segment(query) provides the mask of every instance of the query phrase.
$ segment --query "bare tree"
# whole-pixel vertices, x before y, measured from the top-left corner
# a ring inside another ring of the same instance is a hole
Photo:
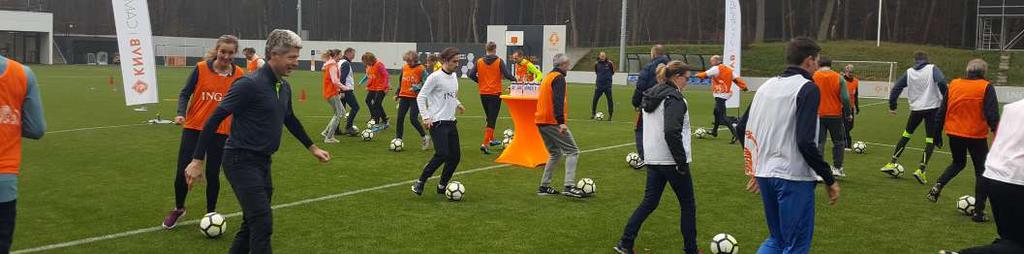
[[[471,17],[471,24],[470,29],[472,30],[473,42],[480,42],[480,40],[478,32],[479,28],[478,23],[479,1],[472,1],[472,9],[470,19]]]
[[[431,42],[434,42],[435,40],[433,29],[433,26],[431,18],[431,13],[427,11],[426,7],[424,3],[424,0],[419,0],[419,4],[422,12],[423,12],[424,16],[427,20],[429,37]],[[351,22],[350,20],[350,24],[351,26]]]
[[[819,26],[817,34],[817,41],[823,41],[828,40],[828,35],[829,27],[831,26],[833,13],[835,8],[836,0],[826,0],[826,6],[824,12],[820,20]]]
[[[765,0],[756,0],[756,18],[755,39],[754,41],[759,43],[764,42],[765,24]]]

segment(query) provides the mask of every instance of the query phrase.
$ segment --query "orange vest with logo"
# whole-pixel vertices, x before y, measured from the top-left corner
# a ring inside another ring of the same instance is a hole
[[[337,71],[337,62],[332,62],[327,64],[323,67],[322,84],[322,92],[324,100],[328,100],[332,97],[337,96],[340,92],[340,88],[336,85],[333,82],[330,75],[330,71],[333,69]]]
[[[482,58],[478,59],[476,64],[479,89],[479,93],[482,95],[500,95],[503,89],[502,84],[502,79],[501,60],[497,59],[490,64],[486,64],[486,61]]]
[[[247,73],[252,73],[259,69],[259,60],[262,59],[258,57],[254,57],[252,60],[248,60],[247,63],[246,67]]]
[[[989,129],[983,113],[983,107],[985,95],[989,81],[981,79],[976,80],[956,79],[949,83],[948,98],[944,127],[947,134],[953,135],[966,138],[972,138],[983,139],[987,138]]]
[[[379,70],[383,68],[383,64],[381,61],[377,61],[373,66],[367,66],[366,73],[369,80],[367,86],[368,91],[388,91],[388,86],[387,82],[389,77],[387,72],[379,73]]]
[[[839,74],[833,71],[818,71],[813,74],[813,81],[816,84],[820,91],[820,103],[818,113],[819,117],[840,117],[843,113],[843,108],[840,96],[840,78]]]
[[[417,65],[416,67],[412,67],[407,64],[403,66],[402,73],[402,79],[400,82],[400,86],[399,97],[406,98],[417,98],[418,92],[412,90],[412,86],[416,84],[422,84],[422,76],[425,69],[423,65]]]
[[[20,165],[22,158],[21,154],[22,128],[21,115],[25,98],[27,94],[28,82],[28,78],[25,74],[23,66],[19,63],[13,60],[7,60],[7,65],[6,69],[0,76],[0,138],[0,169],[0,173],[9,174],[18,174],[20,170]]]
[[[847,81],[847,88],[850,100],[851,107],[857,103],[856,100],[857,100],[856,96],[855,96],[858,90],[859,84],[859,79],[855,78],[851,79],[853,80]]]
[[[552,82],[563,75],[557,71],[550,71],[543,79],[540,85],[539,89],[536,113],[535,114],[535,124],[544,124],[553,125],[558,124],[554,114],[553,91]],[[568,97],[567,94],[564,100],[563,116],[568,117]]]
[[[197,64],[196,68],[198,75],[193,93],[191,97],[184,124],[184,128],[202,131],[206,121],[226,95],[230,87],[234,81],[242,77],[242,68],[235,66],[231,76],[224,76],[209,68],[206,61],[202,61]],[[228,135],[230,131],[231,117],[229,116],[220,125],[217,130],[218,134]]]
[[[718,64],[718,75],[712,78],[712,86],[711,88],[713,93],[727,94],[731,94],[733,92],[731,91],[733,80],[733,70],[729,67],[723,64]]]

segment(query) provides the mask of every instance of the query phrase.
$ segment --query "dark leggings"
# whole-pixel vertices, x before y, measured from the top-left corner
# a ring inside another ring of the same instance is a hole
[[[9,253],[12,244],[15,227],[16,217],[16,207],[17,199],[6,202],[0,203],[0,253]]]
[[[846,138],[847,142],[845,144],[847,149],[848,148],[852,148],[853,139],[851,135],[852,130],[854,127],[854,120],[850,119],[846,119],[845,123],[846,131]]]
[[[404,135],[404,119],[406,114],[411,110],[411,114],[409,114],[409,119],[412,125],[419,134],[420,138],[426,135],[421,125],[420,119],[420,114],[417,103],[416,98],[408,98],[400,97],[396,126],[396,138],[402,139]]]
[[[373,120],[379,124],[383,124],[387,117],[383,107],[383,101],[386,95],[386,91],[369,91],[365,99],[366,104],[370,111],[371,117]]]
[[[1015,254],[1024,253],[1024,215],[1024,201],[1024,186],[1007,183],[1000,181],[984,178],[985,186],[991,199],[993,217],[1000,239],[990,245],[975,247],[962,250],[960,253],[965,254]]]
[[[500,111],[501,105],[501,98],[497,95],[480,95],[481,100],[482,104],[486,117],[487,127],[492,129],[495,128],[498,115]]]
[[[912,111],[909,116],[905,131],[896,146],[891,161],[892,163],[896,163],[901,156],[912,135],[920,124],[924,121],[926,132],[926,145],[924,153],[919,165],[920,169],[924,170],[929,162],[935,146],[934,141],[940,135],[941,127],[935,120],[937,109],[930,109],[932,110]]]
[[[453,175],[461,159],[461,152],[458,132],[455,121],[440,121],[432,123],[433,125],[429,130],[434,147],[435,152],[433,156],[426,165],[418,181],[425,182],[443,163],[446,167],[442,172],[441,178],[439,182],[439,186],[446,186]]]
[[[206,184],[207,212],[215,212],[217,203],[220,185],[219,178],[223,149],[227,136],[217,133],[207,149],[206,159],[206,173],[205,171]],[[178,157],[178,165],[174,184],[175,194],[175,208],[184,208],[186,197],[189,191],[185,179],[184,170],[193,158],[193,152],[195,151],[200,132],[201,131],[185,128],[182,132],[181,140]]]
[[[719,125],[725,125],[730,130],[730,134],[732,134],[733,138],[736,138],[736,132],[731,120],[727,117],[726,100],[727,99],[715,97],[714,120],[713,127],[711,130],[713,136],[717,136]]]
[[[696,234],[696,212],[692,178],[690,174],[680,174],[676,169],[676,165],[647,165],[647,181],[642,201],[630,217],[624,230],[621,241],[627,248],[631,249],[641,226],[647,218],[659,205],[666,183],[671,186],[678,200],[680,209],[680,230],[683,236],[684,247],[685,253],[697,253]]]
[[[609,114],[613,113],[613,106],[614,106],[612,94],[612,89],[610,85],[606,87],[599,86],[595,90],[595,92],[592,100],[591,115],[592,116],[596,114],[596,108],[599,101],[602,96],[606,97],[607,103],[607,109]]]
[[[349,111],[347,121],[345,125],[345,130],[353,128],[353,122],[360,109],[360,107],[354,91],[347,91],[343,93],[346,95],[342,99],[342,103],[349,106]]]
[[[948,135],[949,139],[949,145],[953,160],[951,165],[947,168],[936,182],[945,186],[959,173],[966,167],[966,159],[968,152],[970,154],[975,171],[975,184],[976,212],[984,212],[986,202],[988,197],[982,175],[985,169],[985,161],[989,150],[986,139],[965,138],[952,135]]]

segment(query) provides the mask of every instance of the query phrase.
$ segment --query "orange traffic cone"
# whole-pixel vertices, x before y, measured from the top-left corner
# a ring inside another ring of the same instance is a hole
[[[307,98],[306,90],[304,89],[302,89],[300,93],[299,100],[301,102],[305,102]]]

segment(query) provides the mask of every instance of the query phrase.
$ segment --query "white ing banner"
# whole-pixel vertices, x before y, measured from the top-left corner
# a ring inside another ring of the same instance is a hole
[[[113,11],[118,41],[118,46],[121,58],[121,68],[126,104],[130,106],[144,104],[153,104],[159,101],[157,89],[154,50],[152,39],[151,28],[147,2],[143,0],[112,0]]]
[[[725,33],[724,44],[723,63],[729,66],[733,69],[735,76],[741,76],[741,14],[739,0],[725,0],[725,22],[724,35]],[[741,100],[741,92],[735,82],[732,86],[733,95],[726,102],[726,108],[739,108]]]

